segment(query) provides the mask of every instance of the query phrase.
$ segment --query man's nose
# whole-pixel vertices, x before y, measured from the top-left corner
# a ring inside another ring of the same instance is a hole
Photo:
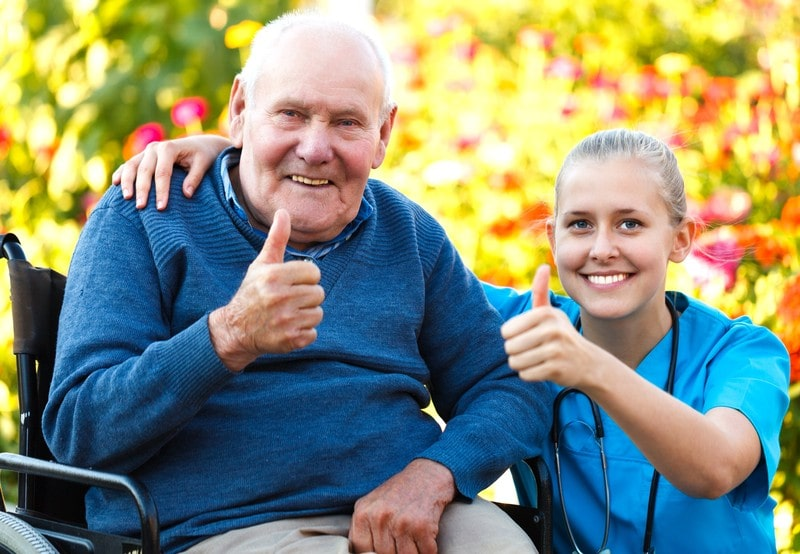
[[[296,150],[298,156],[310,165],[317,165],[325,163],[331,160],[333,156],[333,141],[331,135],[332,131],[326,123],[311,121],[303,130],[300,136]]]

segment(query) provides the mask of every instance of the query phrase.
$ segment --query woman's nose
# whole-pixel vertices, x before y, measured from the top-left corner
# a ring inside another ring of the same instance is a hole
[[[593,259],[604,260],[617,256],[618,250],[614,236],[612,232],[600,229],[595,235],[590,254]]]

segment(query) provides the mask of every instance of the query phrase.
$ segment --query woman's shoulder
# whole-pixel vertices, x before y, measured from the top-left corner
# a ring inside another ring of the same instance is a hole
[[[747,351],[765,356],[769,355],[789,359],[785,347],[779,337],[768,327],[755,323],[748,314],[731,317],[719,309],[698,299],[679,293],[667,293],[674,296],[676,305],[682,314],[680,319],[682,331],[685,327],[687,333],[681,332],[681,339],[686,339],[694,343],[693,348],[702,349],[718,352],[724,350]],[[704,348],[700,343],[706,343]]]

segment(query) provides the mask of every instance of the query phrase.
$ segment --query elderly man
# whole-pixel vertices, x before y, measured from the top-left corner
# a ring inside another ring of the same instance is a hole
[[[462,553],[535,552],[526,535],[490,503],[473,498],[516,460],[536,454],[549,425],[550,396],[544,385],[522,382],[508,368],[499,329],[502,321],[440,227],[424,210],[369,174],[383,162],[395,118],[386,53],[373,38],[350,25],[316,14],[292,13],[269,24],[255,38],[249,60],[232,85],[229,107],[231,147],[220,154],[192,200],[176,198],[165,213],[137,208],[118,194],[107,193],[90,217],[78,243],[69,274],[51,398],[44,415],[45,437],[59,461],[133,474],[147,485],[159,508],[164,552],[295,552]],[[136,517],[126,500],[113,492],[92,490],[87,497],[87,517],[91,527],[121,534],[134,533]],[[447,424],[444,431],[424,409],[431,400]],[[186,174],[177,171],[170,186],[179,191]]]

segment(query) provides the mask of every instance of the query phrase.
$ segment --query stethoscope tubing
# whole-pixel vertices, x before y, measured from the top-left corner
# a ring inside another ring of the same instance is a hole
[[[604,446],[604,430],[601,415],[597,403],[579,389],[568,387],[560,391],[555,398],[553,406],[553,424],[551,430],[551,435],[554,447],[557,487],[561,502],[562,512],[567,532],[574,549],[573,554],[583,554],[577,544],[569,520],[563,491],[559,444],[560,422],[559,412],[563,399],[570,394],[579,394],[585,396],[590,403],[595,427],[594,435],[599,447],[604,484],[605,506],[605,516],[603,540],[596,554],[610,554],[607,544],[610,530],[610,489],[608,475],[608,469]],[[679,343],[679,316],[672,300],[666,296],[665,300],[670,313],[672,326],[672,337],[670,361],[667,379],[664,389],[668,394],[673,395]],[[655,550],[652,546],[652,533],[654,525],[655,502],[656,498],[660,473],[654,468],[648,501],[648,506],[643,545],[643,554],[655,554]],[[579,318],[574,326],[580,331],[581,323]]]

